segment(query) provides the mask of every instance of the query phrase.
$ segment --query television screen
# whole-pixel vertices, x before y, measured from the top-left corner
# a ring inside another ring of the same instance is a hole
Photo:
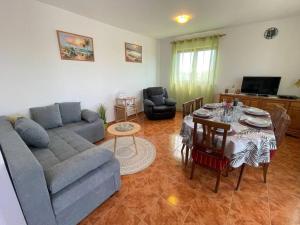
[[[243,79],[241,90],[242,93],[254,94],[263,95],[277,95],[278,90],[281,78],[282,77],[260,77],[248,76],[244,76]]]

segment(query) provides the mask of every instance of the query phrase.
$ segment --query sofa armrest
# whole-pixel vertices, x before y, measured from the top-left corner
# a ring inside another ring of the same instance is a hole
[[[152,100],[146,99],[144,101],[144,106],[148,107],[152,107],[156,105],[151,101]]]
[[[166,100],[165,98],[165,104],[169,106],[173,106],[176,105],[176,101],[175,100],[171,98],[167,98]]]
[[[99,116],[98,113],[87,109],[83,109],[85,110],[82,110],[81,115],[82,119],[90,123],[95,122],[97,120],[99,120]]]
[[[25,218],[28,225],[35,224],[39,224],[56,225],[55,218],[45,178],[43,169],[42,167],[30,150],[16,132],[14,130],[0,134],[0,144],[12,181]]]

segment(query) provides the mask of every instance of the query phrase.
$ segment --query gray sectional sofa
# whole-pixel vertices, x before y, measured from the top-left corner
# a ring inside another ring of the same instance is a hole
[[[49,144],[43,148],[39,148],[29,145],[24,142],[25,138],[4,116],[0,117],[0,148],[4,156],[8,170],[25,218],[28,225],[73,225],[79,222],[120,188],[120,166],[118,160],[115,159],[111,151],[102,148],[92,143],[104,137],[103,121],[98,118],[97,114],[90,111],[81,111],[80,121],[76,117],[71,118],[74,110],[70,111],[70,120],[68,120],[68,114],[63,112],[66,108],[61,110],[60,119],[57,115],[57,104],[55,113],[51,115],[53,107],[47,108],[35,108],[31,109],[32,119],[45,128],[49,138]],[[68,105],[72,108],[71,104]]]

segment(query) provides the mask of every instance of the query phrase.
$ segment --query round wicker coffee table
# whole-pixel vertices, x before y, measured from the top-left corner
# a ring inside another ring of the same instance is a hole
[[[116,151],[117,139],[117,137],[128,136],[132,136],[134,145],[135,147],[135,154],[137,154],[137,148],[135,139],[134,135],[138,132],[140,131],[141,127],[139,124],[132,122],[119,122],[109,126],[107,130],[109,134],[115,135],[114,136],[114,155]]]

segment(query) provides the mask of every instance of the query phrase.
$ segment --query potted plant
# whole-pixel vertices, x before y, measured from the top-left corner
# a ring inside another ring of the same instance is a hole
[[[102,104],[101,103],[98,109],[98,111],[99,117],[104,121],[104,125],[106,129],[107,128],[106,113],[106,109],[104,105]]]

